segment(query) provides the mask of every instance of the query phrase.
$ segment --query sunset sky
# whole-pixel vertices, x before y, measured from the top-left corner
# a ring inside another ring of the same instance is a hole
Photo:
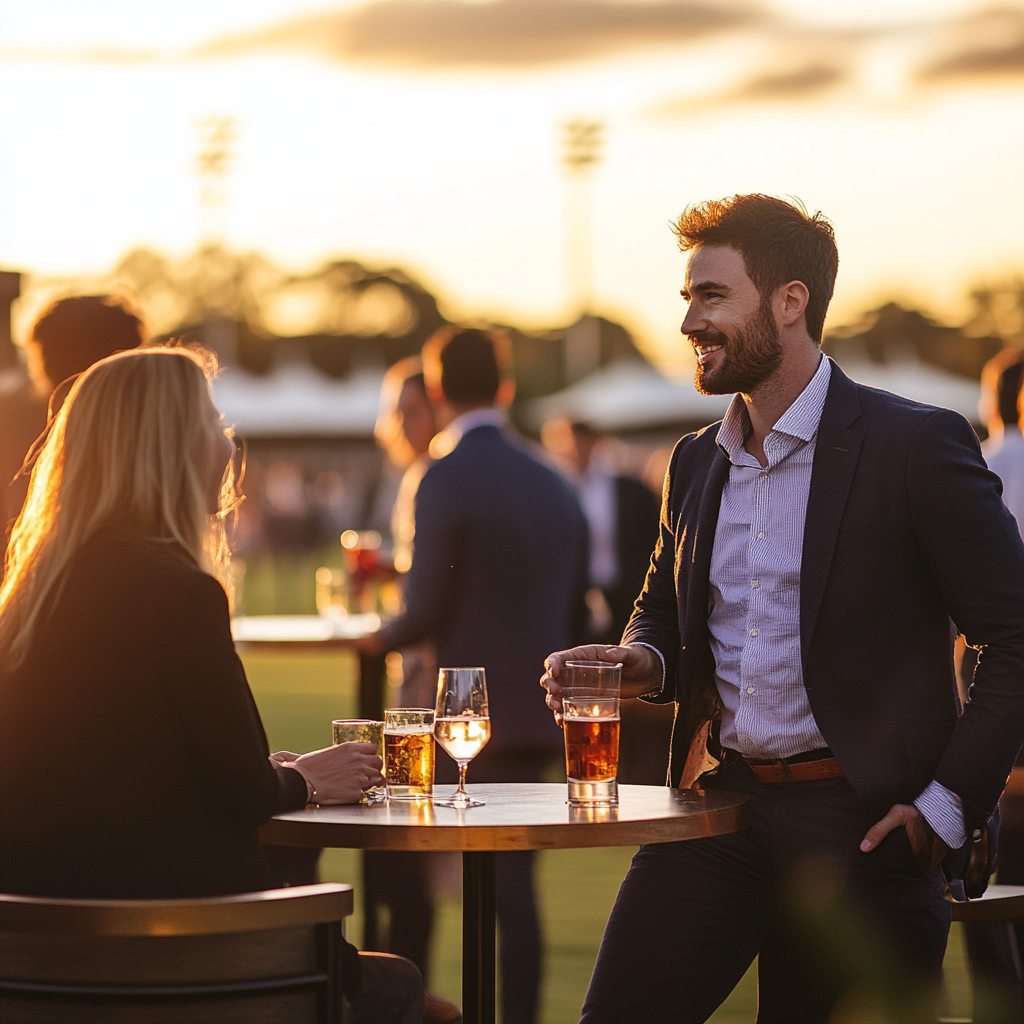
[[[103,272],[130,248],[143,244],[180,256],[194,248],[204,229],[195,167],[201,119],[230,116],[238,126],[223,215],[223,237],[232,249],[258,249],[286,268],[303,271],[328,258],[352,257],[377,265],[402,267],[436,291],[448,316],[492,318],[531,327],[554,326],[571,318],[564,254],[566,182],[560,162],[562,124],[579,117],[604,121],[606,143],[592,183],[595,311],[622,320],[666,367],[682,369],[686,358],[678,341],[683,263],[667,225],[687,203],[746,190],[797,196],[834,219],[840,247],[840,275],[830,323],[844,323],[873,302],[892,296],[921,304],[938,316],[956,319],[971,285],[1024,272],[1024,4],[1004,3],[997,9],[957,0],[702,0],[368,0],[314,3],[297,0],[6,0],[0,8],[0,267],[51,275]]]

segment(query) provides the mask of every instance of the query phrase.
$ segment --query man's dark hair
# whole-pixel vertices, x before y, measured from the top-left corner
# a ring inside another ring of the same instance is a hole
[[[439,386],[446,401],[453,406],[473,406],[494,404],[502,378],[509,374],[510,362],[508,340],[500,333],[481,329],[448,325],[439,330],[425,345],[423,351],[424,367],[428,383]]]
[[[1024,376],[1024,351],[1010,348],[1002,350],[988,361],[982,371],[982,385],[994,393],[998,415],[1003,424],[1009,426],[1018,425],[1020,421],[1018,401]]]
[[[99,360],[120,351],[136,348],[146,340],[145,328],[139,318],[121,301],[109,296],[78,296],[59,300],[50,305],[36,321],[30,335],[29,346],[36,350],[42,370],[52,387],[83,371]]]
[[[747,273],[763,300],[777,288],[791,281],[800,280],[809,291],[805,326],[811,338],[820,344],[827,309],[832,296],[838,269],[838,254],[832,225],[819,211],[810,216],[802,205],[763,194],[747,194],[690,205],[673,226],[681,250],[688,251],[704,244],[731,246],[742,255]]]

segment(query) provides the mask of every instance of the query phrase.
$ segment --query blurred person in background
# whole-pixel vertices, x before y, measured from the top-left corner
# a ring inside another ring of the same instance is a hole
[[[124,300],[109,296],[76,296],[55,301],[45,309],[32,326],[26,346],[29,381],[0,398],[0,519],[4,542],[23,504],[28,486],[28,474],[18,474],[33,444],[46,428],[49,416],[56,415],[70,387],[71,379],[99,360],[119,351],[137,348],[148,340],[146,329]]]
[[[405,586],[405,612],[371,639],[370,650],[396,650],[428,638],[434,642],[439,666],[482,666],[486,669],[492,732],[490,742],[474,760],[469,774],[472,782],[543,782],[562,760],[562,737],[533,691],[532,672],[542,664],[549,639],[580,637],[586,615],[587,538],[585,521],[572,492],[558,474],[538,460],[511,432],[506,411],[515,393],[507,338],[489,331],[451,325],[441,329],[423,349],[427,391],[445,428],[430,446],[436,460],[422,477],[415,500],[415,547]],[[497,854],[496,902],[501,944],[502,1019],[505,1024],[534,1024],[537,1018],[542,949],[533,878],[534,851]],[[453,761],[439,757],[438,781],[456,781]]]
[[[1024,350],[1006,349],[989,360],[982,372],[982,394],[978,409],[989,436],[982,444],[982,452],[990,469],[1000,477],[1003,485],[1003,500],[1024,536],[1024,440],[1020,425],[1021,388],[1024,381]],[[1024,1020],[1024,974],[1021,969],[1024,949],[1024,923],[991,922],[964,924],[969,961],[976,993],[976,1008],[985,999],[1002,1005],[1003,1012],[1013,1013],[1005,1019]],[[996,879],[1000,884],[1024,885],[1024,791],[1015,785],[1015,772],[1000,801],[1001,821]],[[978,652],[965,646],[964,637],[959,637],[957,645],[961,694],[965,700],[978,663]],[[1016,767],[1024,766],[1024,757],[1018,754]],[[990,1015],[1000,1012],[994,1005],[987,1009]],[[982,1013],[977,1008],[974,1015],[981,1020]]]
[[[558,462],[577,495],[589,528],[589,571],[587,604],[590,614],[587,643],[616,644],[621,639],[643,585],[657,539],[660,507],[659,497],[635,477],[619,474],[608,466],[601,450],[602,434],[585,421],[556,418],[545,423],[541,436],[544,446]],[[666,780],[673,714],[673,708],[632,701],[622,703],[618,781],[629,784],[663,785]]]
[[[615,643],[620,638],[632,613],[636,597],[642,588],[657,537],[660,504],[658,496],[635,477],[618,474],[607,465],[600,448],[604,435],[583,420],[552,419],[542,429],[542,444],[564,467],[566,477],[575,491],[588,524],[590,541],[588,606],[591,610],[590,643]]]
[[[79,377],[54,422],[33,469],[26,504],[12,532],[0,606],[0,891],[52,897],[107,899],[188,898],[262,890],[278,885],[258,841],[256,828],[274,814],[306,805],[356,803],[366,788],[382,781],[380,760],[371,744],[345,744],[301,755],[285,751],[271,755],[257,709],[232,641],[226,579],[229,554],[223,516],[237,500],[231,476],[232,441],[210,396],[211,364],[189,350],[158,348],[109,356]],[[400,958],[363,954],[344,943],[343,987],[355,1022],[419,1024],[423,1014],[422,982],[414,965]]]
[[[393,466],[403,471],[390,521],[395,569],[403,576],[411,566],[415,527],[414,504],[420,481],[432,461],[428,449],[435,432],[434,411],[427,397],[421,357],[407,357],[390,366],[383,379],[375,437]],[[364,904],[365,908],[364,947],[402,955],[415,962],[428,982],[430,941],[434,919],[434,902],[430,884],[432,854],[401,851],[365,851],[363,855]],[[402,682],[394,698],[385,697],[386,707],[434,707],[437,675],[432,642],[428,639],[400,650]],[[428,994],[428,1016],[436,1012],[433,996]],[[386,909],[388,925],[383,927],[383,913]]]
[[[1019,529],[1024,537],[1024,439],[1020,424],[1019,399],[1024,373],[1024,351],[1010,348],[998,353],[983,368],[981,381],[982,393],[978,411],[988,431],[988,439],[982,443],[982,452],[990,469],[999,476],[1003,484],[1003,501],[1014,516]]]

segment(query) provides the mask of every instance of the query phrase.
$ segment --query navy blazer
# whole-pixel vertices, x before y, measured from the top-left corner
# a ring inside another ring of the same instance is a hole
[[[486,668],[492,726],[491,750],[525,747],[559,748],[562,741],[538,683],[548,653],[568,647],[581,634],[587,566],[586,522],[573,494],[561,477],[493,425],[468,430],[454,450],[427,469],[416,496],[414,556],[406,581],[404,614],[384,628],[382,638],[391,649],[430,638],[435,644],[438,666]]]
[[[976,436],[963,416],[854,383],[834,364],[817,437],[803,543],[800,616],[804,684],[815,720],[865,805],[881,815],[894,803],[910,803],[934,779],[961,797],[968,830],[978,827],[995,807],[1024,736],[1024,548],[1013,518],[1002,503],[1000,480],[986,468]],[[709,572],[719,506],[730,463],[716,443],[717,424],[679,441],[666,479],[659,539],[645,585],[623,641],[650,643],[666,656],[668,682],[658,702],[678,702],[672,764],[672,782],[678,785],[692,740],[718,707],[708,629]],[[951,619],[970,644],[984,650],[962,715],[956,690]]]

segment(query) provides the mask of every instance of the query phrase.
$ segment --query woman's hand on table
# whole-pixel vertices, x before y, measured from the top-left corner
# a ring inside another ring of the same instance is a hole
[[[567,661],[600,661],[622,665],[620,696],[626,698],[639,696],[659,687],[662,682],[662,663],[653,650],[642,645],[632,646],[585,645],[553,653],[545,661],[546,672],[540,679],[540,685],[547,691],[546,702],[554,713],[557,724],[562,725],[562,688],[558,680]]]
[[[351,742],[325,748],[278,762],[284,767],[292,768],[301,773],[315,793],[315,802],[322,805],[359,803],[366,789],[383,783],[381,772],[383,766],[375,744]]]

